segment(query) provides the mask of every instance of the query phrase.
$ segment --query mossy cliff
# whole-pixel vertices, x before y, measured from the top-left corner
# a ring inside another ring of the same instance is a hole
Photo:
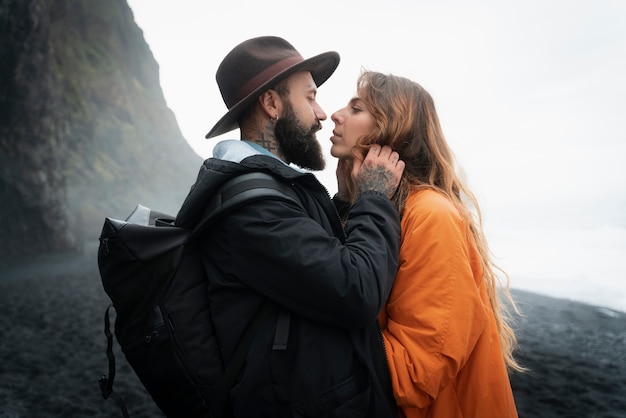
[[[201,161],[183,138],[173,113],[167,106],[159,82],[159,68],[125,0],[96,1],[92,0],[0,0],[0,261],[23,255],[71,250],[81,245],[84,240],[97,238],[105,216],[124,217],[139,203],[175,214],[194,179]]]

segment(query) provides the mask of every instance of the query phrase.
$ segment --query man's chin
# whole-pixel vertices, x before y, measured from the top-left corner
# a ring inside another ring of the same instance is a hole
[[[310,171],[321,171],[325,169],[326,165],[326,161],[325,161],[322,156],[321,159],[317,161],[313,162],[303,162],[293,161],[293,163],[302,169]]]
[[[324,167],[318,168],[309,168],[306,170],[317,172],[323,171],[325,169],[325,165]]]

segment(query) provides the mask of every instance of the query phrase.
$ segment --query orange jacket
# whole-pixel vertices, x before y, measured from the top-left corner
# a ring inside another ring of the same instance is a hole
[[[518,417],[507,371],[500,346],[496,324],[488,299],[478,252],[465,224],[451,202],[441,194],[432,190],[423,190],[409,194],[402,221],[402,238],[399,269],[388,302],[379,317],[387,351],[394,393],[402,415],[406,417],[451,418],[505,418]]]

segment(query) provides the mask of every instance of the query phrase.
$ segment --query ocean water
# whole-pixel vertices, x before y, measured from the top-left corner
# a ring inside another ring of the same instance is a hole
[[[490,247],[496,261],[509,275],[511,287],[543,294],[550,296],[574,300],[626,312],[626,228],[607,226],[590,228],[521,228],[517,229],[495,228],[487,231]]]

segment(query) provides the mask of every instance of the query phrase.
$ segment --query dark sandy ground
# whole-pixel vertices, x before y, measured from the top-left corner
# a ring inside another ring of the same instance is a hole
[[[107,373],[106,342],[103,333],[103,316],[108,300],[101,286],[96,263],[96,245],[88,244],[83,253],[40,257],[18,260],[12,265],[0,264],[0,418],[87,417],[91,418],[122,417],[114,403],[101,397],[97,381],[101,375]],[[514,296],[524,315],[517,324],[520,346],[517,357],[532,371],[524,374],[514,374],[511,380],[521,418],[610,418],[626,417],[626,313],[514,290]],[[129,407],[131,417],[163,417],[124,361],[120,351],[116,349],[118,363],[115,386]]]

